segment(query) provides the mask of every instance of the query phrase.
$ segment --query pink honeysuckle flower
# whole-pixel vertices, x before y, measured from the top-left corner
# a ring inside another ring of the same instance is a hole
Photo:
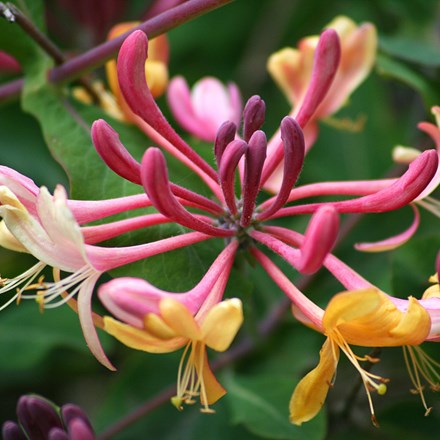
[[[120,321],[108,316],[103,317],[104,329],[123,343],[132,348],[153,353],[161,353],[173,351],[186,346],[180,362],[177,385],[177,395],[170,400],[181,411],[184,404],[194,403],[194,397],[200,395],[203,412],[213,412],[209,405],[213,404],[226,393],[225,389],[218,383],[208,363],[206,352],[206,346],[218,351],[224,351],[229,347],[243,320],[241,301],[237,298],[221,301],[238,246],[238,240],[232,240],[214,262],[199,284],[186,293],[174,293],[161,290],[140,279],[128,278],[116,279],[99,287],[99,297],[103,303]]]
[[[224,121],[230,121],[238,125],[240,121],[242,109],[241,97],[238,88],[234,83],[229,83],[226,88],[218,79],[211,77],[206,77],[195,83],[191,91],[186,81],[183,77],[179,76],[172,79],[168,87],[167,96],[169,106],[173,115],[176,120],[185,130],[204,141],[212,142],[216,139],[217,131]]]
[[[143,67],[147,53],[148,40],[142,32],[135,32],[128,37],[121,48],[118,60],[119,83],[125,98],[132,111],[146,122],[183,153],[215,181],[217,201],[198,199],[191,193],[194,206],[207,213],[205,218],[197,217],[183,206],[179,198],[185,197],[185,189],[170,182],[165,157],[158,148],[151,148],[146,151],[141,163],[137,162],[122,145],[116,132],[103,121],[98,121],[93,125],[92,134],[96,149],[108,166],[119,175],[137,184],[142,184],[152,205],[165,217],[188,228],[216,237],[230,238],[237,237],[243,247],[258,241],[272,249],[273,238],[262,226],[271,219],[298,214],[313,214],[303,245],[289,250],[289,262],[298,270],[304,273],[311,273],[318,270],[335,241],[338,227],[337,212],[352,213],[380,212],[398,209],[408,204],[422,192],[435,172],[438,161],[435,151],[427,151],[415,161],[401,178],[369,182],[330,182],[292,189],[302,168],[305,150],[304,139],[300,125],[305,125],[325,97],[336,71],[339,48],[337,33],[328,29],[322,36],[316,52],[313,80],[297,116],[298,121],[290,117],[284,118],[280,126],[281,159],[284,159],[284,173],[278,194],[260,205],[256,203],[258,193],[274,162],[274,157],[267,157],[267,143],[265,134],[260,130],[264,120],[265,103],[258,97],[252,97],[245,106],[242,139],[236,139],[236,125],[230,121],[224,122],[218,131],[214,147],[214,152],[218,168],[218,173],[180,138],[165,119],[148,89]],[[324,194],[362,195],[360,197],[339,202],[314,203],[283,207],[286,203],[306,197]],[[235,174],[241,161],[243,165],[241,196],[238,201],[235,191]]]
[[[305,138],[306,152],[313,146],[318,134],[318,126],[317,121],[325,118],[337,112],[347,101],[350,95],[368,75],[374,63],[376,53],[377,39],[375,27],[370,23],[364,23],[358,26],[348,17],[338,16],[326,28],[333,29],[338,33],[341,43],[340,62],[329,90],[324,99],[322,99],[319,106],[306,124],[300,124],[304,130]],[[298,49],[286,48],[275,53],[269,58],[267,66],[269,72],[282,90],[293,106],[291,114],[296,118],[306,98],[308,89],[313,79],[313,59],[317,50],[318,36],[302,38],[298,45]],[[265,189],[271,192],[276,192],[280,183],[282,171],[280,166],[277,171],[265,183]],[[279,137],[276,133],[268,147],[269,154],[278,148]]]
[[[148,90],[143,67],[147,53],[147,37],[141,32],[135,32],[127,38],[121,49],[118,60],[119,82],[126,101],[133,112],[174,145],[174,149],[186,154],[190,160],[215,182],[214,199],[205,198],[170,182],[165,157],[159,148],[148,148],[140,164],[133,158],[121,143],[117,134],[107,123],[101,120],[94,123],[92,133],[95,147],[106,164],[119,175],[134,183],[143,185],[149,200],[162,216],[185,227],[212,237],[238,241],[240,248],[248,249],[260,243],[283,256],[294,268],[303,273],[313,273],[320,268],[334,245],[338,230],[338,213],[380,212],[397,209],[406,205],[421,193],[435,172],[438,160],[435,151],[427,151],[415,161],[401,178],[358,182],[329,182],[292,189],[302,169],[305,149],[302,131],[298,122],[290,117],[284,118],[280,127],[281,157],[284,161],[284,176],[277,195],[258,205],[257,198],[267,167],[267,138],[260,128],[264,121],[265,104],[258,96],[252,97],[244,107],[242,139],[236,139],[236,124],[228,120],[219,127],[214,145],[214,153],[218,168],[217,172],[199,157],[194,150],[179,137],[166,120]],[[335,60],[338,56],[338,40],[335,32],[330,30],[324,33],[317,52],[314,80],[297,118],[305,124],[324,97],[335,71]],[[266,224],[275,218],[299,214],[314,214],[306,232],[306,240],[299,245],[280,247],[276,236]],[[323,194],[362,196],[339,202],[313,203],[284,207],[285,203]],[[241,195],[237,196],[235,189],[235,175],[240,163],[243,164]],[[197,208],[203,215],[193,213],[190,208]],[[141,289],[142,282],[135,282],[136,288]],[[193,202],[185,207],[182,200]],[[115,282],[119,287],[123,282]]]
[[[115,369],[104,354],[95,330],[91,309],[91,299],[96,281],[105,272],[117,267],[145,258],[205,240],[211,237],[197,232],[194,232],[141,245],[115,248],[107,248],[86,244],[80,227],[68,206],[65,190],[61,186],[57,186],[53,198],[43,186],[36,197],[35,208],[38,217],[33,216],[9,188],[0,185],[0,213],[8,230],[25,250],[40,261],[26,272],[13,279],[2,279],[0,294],[16,289],[16,294],[2,308],[17,299],[35,298],[43,308],[51,308],[64,304],[76,295],[78,299],[78,313],[84,335],[89,348],[98,360],[108,368]],[[40,280],[35,284],[31,285],[47,264],[56,272],[63,271],[71,274],[55,282],[49,283]],[[102,236],[106,239],[117,234],[115,230],[120,223],[116,222],[112,224],[113,232],[106,231]],[[121,233],[131,229],[126,226],[127,221],[123,221]],[[32,288],[38,291],[34,294],[25,293]],[[135,228],[140,226],[135,223]]]

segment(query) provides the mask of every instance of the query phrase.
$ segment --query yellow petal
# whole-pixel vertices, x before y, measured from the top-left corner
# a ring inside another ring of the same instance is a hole
[[[325,400],[334,376],[339,358],[339,349],[336,344],[332,344],[331,340],[327,339],[323,345],[320,352],[320,360],[318,366],[306,375],[298,384],[294,391],[289,404],[290,416],[290,421],[296,425],[300,425],[304,422],[311,420],[320,410]]]
[[[440,298],[440,286],[439,284],[435,284],[426,289],[422,297],[422,299],[436,298]]]
[[[178,337],[168,340],[163,340],[155,337],[142,330],[120,322],[110,317],[106,316],[103,318],[104,322],[104,330],[108,333],[113,336],[125,345],[131,348],[152,353],[165,353],[174,351],[182,347],[187,341],[183,338],[178,338]]]
[[[196,341],[202,339],[202,334],[200,329],[193,316],[185,306],[179,302],[171,298],[165,298],[160,301],[159,307],[161,316],[167,325],[178,335],[191,340]]]
[[[150,313],[145,316],[144,321],[144,326],[146,331],[163,340],[170,339],[177,336],[175,332],[165,323],[161,317],[154,313]]]
[[[13,236],[7,227],[4,221],[0,221],[0,246],[13,251],[18,252],[28,253],[27,249]]]
[[[217,380],[209,365],[206,350],[203,346],[203,344],[197,344],[195,356],[203,356],[203,360],[200,364],[198,363],[196,364],[197,374],[201,375],[202,387],[200,395],[200,400],[202,404],[206,406],[214,404],[218,400],[226,394],[226,390],[223,387]]]
[[[429,334],[430,326],[430,318],[428,312],[413,298],[409,298],[407,312],[400,311],[384,293],[374,288],[366,289],[348,292],[343,292],[334,296],[328,305],[323,318],[323,326],[327,335],[331,337],[332,329],[337,329],[346,341],[350,344],[366,346],[388,346],[417,345],[424,341]]]
[[[243,322],[242,302],[237,298],[233,298],[217,304],[209,311],[201,327],[204,342],[211,348],[217,351],[222,352],[228,348],[236,335]]]

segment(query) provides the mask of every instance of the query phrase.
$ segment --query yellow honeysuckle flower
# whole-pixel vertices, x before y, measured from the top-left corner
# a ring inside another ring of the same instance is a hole
[[[335,112],[344,104],[352,92],[365,78],[369,73],[374,63],[377,45],[377,36],[375,27],[370,23],[364,23],[359,26],[349,18],[344,16],[338,16],[325,27],[334,29],[338,34],[341,44],[341,59],[336,76],[327,95],[315,114],[313,119],[326,117]],[[314,54],[319,38],[318,36],[311,36],[302,39],[298,44],[298,48],[285,48],[271,55],[268,60],[267,67],[270,74],[292,104],[298,109],[301,105],[311,78]]]
[[[166,90],[168,83],[168,44],[167,36],[163,34],[149,41],[148,48],[148,58],[145,64],[145,73],[148,86],[154,98],[156,98],[162,95]],[[108,83],[113,94],[126,119],[131,121],[132,117],[132,113],[128,110],[121,92],[118,81],[116,60],[112,59],[106,63],[106,71]],[[127,22],[118,24],[111,29],[108,36],[108,40],[113,39],[135,27],[141,22]]]
[[[194,403],[194,397],[200,395],[203,412],[214,412],[209,406],[221,398],[227,392],[216,379],[208,363],[206,346],[220,352],[225,351],[231,344],[243,321],[242,302],[236,298],[225,300],[215,305],[207,311],[204,307],[194,317],[184,305],[172,298],[163,298],[159,305],[160,315],[150,313],[145,316],[144,323],[144,329],[139,329],[109,317],[104,317],[104,330],[126,345],[132,348],[153,353],[163,353],[175,351],[185,346],[178,371],[177,394],[171,401],[179,410],[183,409],[183,404],[189,404]]]
[[[321,350],[319,364],[301,380],[294,391],[290,403],[290,418],[293,424],[300,425],[316,416],[324,402],[336,371],[340,350],[344,353],[360,374],[363,381],[369,402],[373,424],[377,425],[370,391],[376,391],[380,394],[384,394],[386,390],[385,384],[388,380],[364,370],[358,362],[363,360],[376,361],[369,357],[359,357],[354,354],[349,344],[370,347],[395,346],[413,346],[418,345],[426,339],[431,329],[431,320],[429,314],[414,297],[409,298],[406,311],[401,311],[386,294],[375,288],[370,288],[362,290],[343,292],[334,296],[328,305],[322,320],[324,332],[327,338]]]

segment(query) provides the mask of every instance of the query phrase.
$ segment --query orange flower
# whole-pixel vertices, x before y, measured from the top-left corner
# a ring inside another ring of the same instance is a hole
[[[290,418],[293,423],[299,425],[313,418],[320,410],[324,402],[336,371],[340,350],[344,353],[360,374],[364,384],[370,406],[372,422],[377,425],[370,391],[376,391],[380,394],[384,394],[386,390],[385,384],[388,380],[364,370],[358,362],[364,360],[375,361],[368,357],[359,357],[354,354],[349,344],[370,347],[397,346],[409,346],[418,345],[426,339],[431,329],[431,322],[429,314],[416,300],[410,296],[406,312],[399,310],[386,294],[375,288],[344,292],[334,296],[328,305],[323,318],[324,334],[328,337],[321,350],[319,365],[301,380],[294,391],[290,403]]]

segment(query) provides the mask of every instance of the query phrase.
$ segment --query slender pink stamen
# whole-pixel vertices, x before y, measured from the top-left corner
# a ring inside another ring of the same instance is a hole
[[[141,177],[144,187],[153,204],[158,211],[164,215],[172,219],[178,223],[191,229],[215,236],[222,237],[229,237],[233,235],[235,231],[218,228],[211,225],[200,220],[184,209],[182,205],[173,194],[171,190],[166,163],[162,152],[157,148],[151,148],[146,151],[142,161]]]
[[[228,144],[222,155],[220,164],[219,173],[221,187],[224,195],[225,202],[232,214],[235,215],[238,213],[235,194],[235,174],[239,161],[246,152],[249,146],[242,140],[234,140]]]
[[[259,191],[259,183],[261,178],[261,174],[266,157],[267,141],[265,134],[261,130],[257,130],[252,135],[249,141],[249,147],[246,153],[244,176],[243,182],[242,201],[243,205],[241,219],[240,223],[242,227],[247,227],[251,223],[255,205],[256,198]]]
[[[173,129],[163,115],[151,94],[146,82],[145,73],[145,62],[147,58],[148,42],[147,36],[141,31],[135,31],[127,37],[120,49],[118,60],[118,75],[120,87],[125,99],[133,112],[154,128],[160,134],[172,144],[210,177],[216,180],[217,174],[213,168],[198,155]]]

